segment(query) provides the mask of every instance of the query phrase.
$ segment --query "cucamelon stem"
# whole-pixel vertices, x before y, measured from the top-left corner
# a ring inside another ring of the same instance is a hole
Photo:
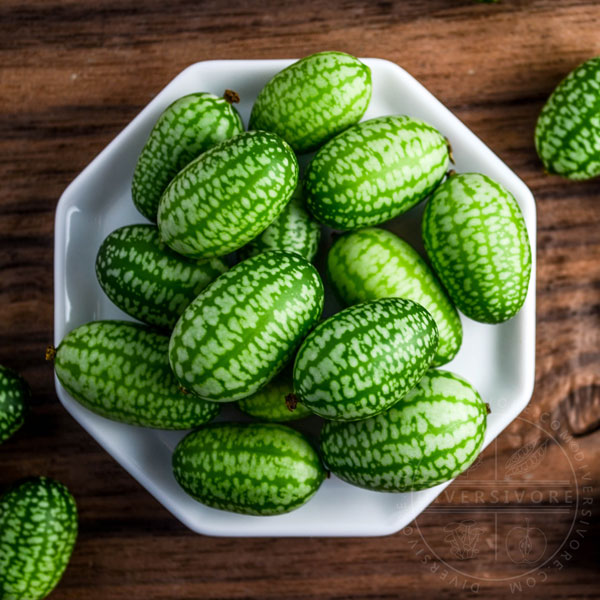
[[[296,409],[298,402],[298,397],[293,393],[286,395],[285,400],[286,406],[290,412],[292,412]]]
[[[224,92],[223,97],[227,102],[231,104],[238,103],[240,102],[240,97],[238,93],[232,90],[228,89],[227,88]]]
[[[452,146],[448,138],[446,137],[444,138],[447,144],[448,150],[448,155],[449,159],[452,164],[455,164],[455,159],[454,161]]]

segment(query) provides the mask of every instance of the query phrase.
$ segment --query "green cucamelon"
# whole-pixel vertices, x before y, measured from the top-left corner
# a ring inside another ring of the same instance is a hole
[[[237,111],[230,102],[231,97],[221,98],[209,93],[193,93],[180,98],[167,107],[154,126],[143,148],[135,168],[132,183],[132,196],[134,204],[141,214],[152,221],[156,221],[160,197],[173,177],[186,165],[205,151],[219,143],[243,132],[243,124]]]
[[[263,516],[287,513],[303,505],[315,494],[326,475],[317,452],[302,434],[286,426],[270,423],[262,424],[216,423],[204,427],[189,434],[177,445],[173,457],[173,469],[176,480],[186,492],[204,504],[215,508],[245,514]]]
[[[169,338],[141,324],[119,321],[96,321],[81,326],[68,333],[56,350],[55,369],[58,378],[69,394],[90,410],[107,418],[129,424],[164,429],[185,429],[206,423],[219,414],[219,405],[195,397],[180,388],[169,367],[168,356]]]
[[[535,132],[535,143],[538,154],[547,171],[574,180],[582,180],[600,176],[600,56],[586,61],[569,74],[556,88],[544,106],[539,116]]]
[[[174,177],[161,198],[158,213],[158,223],[161,237],[166,244],[177,252],[191,258],[208,258],[222,256],[240,248],[253,239],[271,224],[289,201],[298,182],[298,162],[291,148],[275,134],[259,131],[241,134],[212,148],[190,163]]]
[[[75,501],[64,485],[50,478],[37,477],[22,481],[11,488],[0,498],[0,599],[5,600],[41,600],[51,592],[60,580],[69,562],[76,539],[78,527],[77,509]]]
[[[206,399],[218,402],[234,401],[252,395],[274,377],[291,358],[303,339],[321,316],[323,305],[323,286],[316,269],[307,261],[298,255],[275,251],[268,251],[241,262],[222,275],[197,297],[185,311],[176,325],[171,336],[169,354],[171,367],[183,387]]]
[[[478,456],[483,442],[487,420],[487,407],[475,389],[467,381],[448,371],[432,370],[425,375],[414,389],[390,409],[370,419],[351,423],[327,422],[321,433],[321,447],[325,464],[336,475],[349,483],[372,490],[388,492],[404,492],[426,489],[450,480],[468,468]]]
[[[149,224],[125,225],[111,233],[100,246],[96,262],[96,272],[99,283],[111,301],[129,315],[141,321],[161,328],[172,329],[182,312],[203,289],[228,268],[221,259],[192,260],[175,253],[161,242],[157,226]]]
[[[438,188],[426,205],[422,226],[425,249],[437,274],[457,308],[470,318],[484,323],[501,323],[513,317],[520,309],[526,297],[531,271],[531,250],[525,222],[518,204],[513,196],[505,187],[484,175],[475,173],[454,174]]]
[[[306,205],[318,221],[336,229],[349,230],[382,223],[402,214],[422,200],[440,183],[446,173],[449,163],[449,143],[436,129],[424,122],[407,116],[387,116],[361,122],[334,138],[319,150],[309,165],[303,181]]]
[[[308,336],[298,352],[294,365],[294,388],[297,399],[313,412],[327,419],[349,421],[368,418],[385,410],[400,400],[419,380],[429,367],[435,354],[438,342],[437,327],[432,317],[422,306],[411,300],[399,298],[386,298],[349,307],[319,324]]]
[[[22,377],[15,372],[8,368],[0,365],[0,444],[12,436],[24,423],[30,392],[28,385]]]
[[[277,218],[263,232],[240,251],[243,257],[253,256],[266,250],[279,250],[298,254],[307,260],[312,261],[317,252],[321,234],[321,226],[313,220],[303,205],[299,186],[291,199]]]
[[[286,140],[296,153],[305,153],[316,149],[337,134],[360,120],[368,106],[372,90],[370,69],[355,57],[341,52],[328,51],[311,55],[294,63],[273,77],[260,92],[251,112],[249,128],[274,132]]]
[[[432,366],[438,366],[449,362],[457,353],[462,341],[462,325],[458,314],[436,277],[426,263],[410,245],[390,231],[374,228],[365,228],[342,236],[336,240],[329,252],[327,260],[328,275],[338,296],[348,305],[389,297],[402,297],[415,301],[427,309],[436,322],[439,334],[439,343]]]
[[[293,384],[292,373],[285,369],[262,388],[250,396],[238,401],[238,408],[248,415],[260,420],[270,422],[286,422],[301,419],[313,413],[300,402],[291,403],[285,399],[293,393]]]

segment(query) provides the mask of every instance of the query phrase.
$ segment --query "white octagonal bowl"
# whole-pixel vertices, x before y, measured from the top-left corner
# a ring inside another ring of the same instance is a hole
[[[175,99],[191,92],[204,91],[220,94],[228,87],[241,95],[240,112],[246,124],[253,101],[265,83],[293,60],[236,60],[199,62],[184,70],[106,147],[66,189],[57,206],[55,232],[55,345],[72,329],[91,320],[128,317],[107,300],[95,278],[95,255],[103,239],[120,225],[145,221],[132,205],[130,188],[135,162],[150,131],[161,112]],[[356,488],[332,476],[306,505],[286,515],[266,517],[245,516],[213,509],[194,501],[177,485],[171,470],[171,453],[184,432],[169,432],[128,426],[97,416],[72,399],[57,380],[56,391],[64,407],[121,465],[186,526],[198,533],[226,536],[370,536],[390,534],[403,528],[431,503],[447,484],[419,492],[399,494],[376,493]],[[534,264],[527,299],[519,315],[504,324],[493,326],[477,323],[463,317],[464,343],[457,357],[446,367],[471,381],[491,407],[485,444],[489,444],[525,407],[533,392],[535,349],[535,264],[536,218],[534,198],[526,185],[479,139],[417,81],[399,66],[381,59],[364,59],[373,74],[373,96],[365,119],[388,114],[408,114],[431,123],[451,140],[457,170],[482,172],[505,185],[516,198],[524,214],[532,246]],[[412,242],[422,252],[419,232],[422,205],[385,226]],[[234,407],[223,410],[224,418],[240,418]],[[315,433],[316,419],[300,426]],[[339,309],[331,299],[326,309],[329,314]],[[320,250],[322,263],[328,240]]]

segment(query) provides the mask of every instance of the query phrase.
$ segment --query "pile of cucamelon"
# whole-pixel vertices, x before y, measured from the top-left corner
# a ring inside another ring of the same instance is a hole
[[[210,93],[191,93],[167,107],[152,130],[133,172],[132,199],[141,214],[153,223],[126,225],[108,235],[97,254],[96,273],[101,287],[116,306],[140,322],[96,321],[74,329],[49,354],[61,383],[81,404],[104,417],[137,426],[193,431],[182,438],[173,455],[174,476],[185,491],[208,506],[245,514],[278,515],[297,508],[313,497],[329,470],[349,483],[371,490],[397,492],[426,489],[455,477],[474,461],[483,443],[488,407],[473,387],[459,375],[440,369],[456,355],[463,339],[459,311],[477,321],[493,324],[512,319],[525,301],[531,269],[531,249],[520,207],[507,189],[483,174],[450,172],[450,142],[431,125],[402,114],[361,121],[371,98],[371,72],[360,60],[340,52],[322,52],[297,61],[267,83],[255,101],[247,133],[234,105],[238,95],[228,90],[222,99]],[[63,484],[46,477],[34,477],[16,483],[0,497],[0,597],[42,599],[55,587],[69,560],[77,533],[76,502]],[[575,180],[600,176],[600,56],[580,65],[557,88],[541,111],[535,134],[536,149],[547,171]],[[13,435],[24,423],[30,390],[20,375],[0,365],[0,444]],[[376,226],[399,216],[427,198],[421,230],[428,262],[396,234]],[[321,276],[312,264],[318,249],[322,223],[337,232],[326,259],[326,282],[347,308],[321,321],[325,293]],[[319,443],[283,423],[312,415],[324,418]],[[213,422],[224,402],[235,402],[254,422]],[[302,176],[296,155],[316,151]]]
[[[55,368],[59,379],[72,396],[99,415],[134,425],[167,429],[194,429],[175,447],[173,474],[186,493],[212,507],[253,515],[279,515],[301,506],[317,491],[328,469],[350,483],[370,489],[396,492],[423,489],[453,478],[473,463],[483,443],[488,407],[469,383],[456,374],[436,369],[454,358],[463,340],[459,312],[484,323],[502,323],[519,312],[527,293],[532,257],[526,227],[516,200],[501,184],[479,173],[449,173],[452,158],[449,141],[434,126],[407,115],[391,115],[361,121],[373,93],[370,68],[354,57],[340,52],[324,52],[304,58],[275,75],[257,95],[246,132],[234,105],[238,94],[227,90],[223,98],[199,92],[178,99],[162,113],[142,150],[133,175],[132,196],[137,209],[154,224],[125,225],[106,237],[95,261],[98,282],[114,304],[142,323],[97,320],[72,330],[56,349]],[[422,233],[431,267],[405,240],[378,226],[403,214],[428,197]],[[347,308],[323,320],[325,287],[314,264],[323,225],[337,232],[326,262],[326,281]],[[318,442],[282,423],[310,415],[326,420]],[[254,422],[213,422],[222,403],[234,403]],[[301,175],[297,155],[314,152]]]

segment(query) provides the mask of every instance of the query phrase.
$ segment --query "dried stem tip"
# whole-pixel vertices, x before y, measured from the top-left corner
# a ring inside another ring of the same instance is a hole
[[[447,137],[445,138],[447,145],[449,158],[451,163],[454,164],[455,164],[455,160],[454,160],[452,147],[450,142],[448,138]]]
[[[485,403],[486,408],[486,412],[487,414],[491,414],[491,408],[489,404],[490,403]]]
[[[226,101],[231,104],[240,102],[240,97],[238,93],[232,90],[228,89],[227,88],[224,92],[223,96]]]
[[[287,407],[289,411],[293,412],[296,408],[298,403],[298,397],[293,393],[289,394],[285,397],[286,408]]]
[[[53,361],[56,355],[56,348],[52,345],[48,345],[45,351],[45,360],[48,361]]]

